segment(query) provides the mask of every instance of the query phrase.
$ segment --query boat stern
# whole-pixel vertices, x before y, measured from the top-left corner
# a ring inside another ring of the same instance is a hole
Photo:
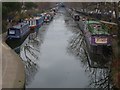
[[[102,45],[111,46],[112,42],[111,44],[112,40],[111,42],[111,36],[109,35],[92,35],[91,38],[91,42],[90,40],[91,45],[95,46],[100,45]]]

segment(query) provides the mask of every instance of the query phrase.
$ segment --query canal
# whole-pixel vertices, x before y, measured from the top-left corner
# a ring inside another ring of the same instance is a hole
[[[68,52],[68,47],[70,43],[69,42],[74,33],[70,30],[72,30],[65,22],[65,11],[63,10],[61,10],[55,17],[53,21],[48,25],[44,26],[41,28],[37,38],[40,42],[41,40],[41,31],[43,35],[44,34],[42,42],[44,42],[35,49],[39,50],[39,51],[37,55],[37,61],[35,61],[37,65],[37,71],[35,75],[33,80],[25,87],[29,88],[61,88],[59,87],[68,88],[83,88],[87,86],[88,84],[88,77],[85,72],[83,67],[79,59],[69,53]],[[41,29],[45,29],[45,31],[42,31]]]
[[[99,63],[95,62],[91,60],[91,62],[89,61],[89,57],[87,51],[86,44],[84,38],[77,25],[67,12],[66,13],[65,9],[60,9],[57,14],[54,18],[52,22],[43,25],[39,30],[37,37],[33,37],[37,34],[30,34],[23,44],[21,45],[20,50],[20,56],[25,64],[26,72],[26,88],[83,88],[94,87],[98,88],[98,87],[102,88],[106,88],[110,87],[109,72],[111,71],[107,68],[103,68],[97,67]],[[95,67],[96,68],[89,67],[90,65],[88,64],[92,63]]]

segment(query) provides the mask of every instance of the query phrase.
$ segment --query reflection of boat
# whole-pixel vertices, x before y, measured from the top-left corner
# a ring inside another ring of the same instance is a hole
[[[29,33],[30,29],[29,30],[29,25],[26,23],[22,22],[8,29],[7,36],[7,38],[6,43],[13,49],[20,46],[24,41],[27,37]]]
[[[109,62],[110,62],[108,58],[108,60],[106,59],[102,59],[104,58],[100,55],[95,55],[91,57],[93,58],[92,59],[88,59],[89,67],[92,68],[102,68],[100,69],[104,68],[108,68],[110,64]]]
[[[39,46],[39,43],[40,45],[39,41],[34,40],[36,41],[34,42],[30,42],[28,37],[22,45],[21,44],[20,51],[20,56],[22,59],[25,65],[26,75],[26,85],[28,85],[33,79],[38,69],[39,68],[37,64],[38,56],[37,57],[38,53],[40,53],[39,48],[38,46]],[[37,44],[38,44],[37,46],[36,44]]]

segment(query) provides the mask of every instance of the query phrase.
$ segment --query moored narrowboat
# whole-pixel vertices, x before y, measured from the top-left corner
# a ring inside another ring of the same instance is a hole
[[[35,17],[36,23],[36,27],[39,28],[43,25],[44,21],[44,17],[40,16],[42,17]]]
[[[37,17],[39,16],[33,18],[27,19],[24,21],[28,23],[31,31],[34,32],[36,31],[34,30],[37,30],[43,25],[44,21],[44,16],[40,15],[42,16]]]
[[[29,28],[29,24],[25,23],[26,22],[22,22],[20,23],[16,24],[18,25],[12,26],[12,27],[8,29],[7,36],[8,39],[21,39],[25,37],[23,36],[27,36],[30,30]]]
[[[103,47],[111,47],[111,41],[112,43],[111,38],[111,36],[108,31],[107,27],[106,27],[99,22],[100,21],[95,21],[89,20],[91,21],[86,21],[85,23],[84,30],[83,30],[86,40],[88,47],[90,52],[98,54],[100,54],[106,49]]]
[[[53,19],[52,18],[51,14],[46,14],[44,20],[45,23],[49,22]]]
[[[29,18],[31,19],[26,19],[25,22],[29,24],[30,30],[34,30],[36,27],[36,20],[33,18]]]

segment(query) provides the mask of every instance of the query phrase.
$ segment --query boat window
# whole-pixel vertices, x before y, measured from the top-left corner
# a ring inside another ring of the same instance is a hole
[[[88,30],[88,27],[85,23],[83,26],[85,29],[86,30]]]
[[[31,23],[34,21],[30,21],[30,25],[34,25]]]
[[[23,29],[24,29],[25,28],[20,29],[20,33],[23,33]]]
[[[17,29],[11,28],[13,29],[9,29],[9,34],[15,34],[16,30]]]
[[[34,21],[32,21],[32,25],[34,25]]]
[[[30,25],[31,25],[29,20],[28,23]]]
[[[33,24],[36,25],[36,20],[34,20]]]

